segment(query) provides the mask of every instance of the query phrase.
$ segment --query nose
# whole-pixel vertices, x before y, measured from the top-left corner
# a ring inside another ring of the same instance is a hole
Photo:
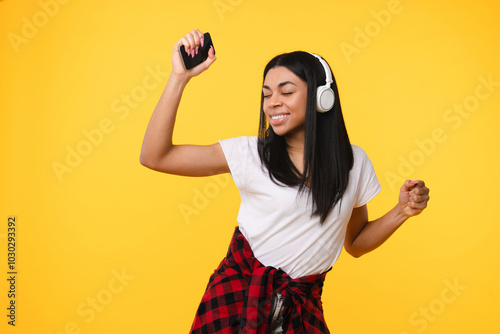
[[[271,97],[270,103],[270,107],[277,107],[282,106],[282,102],[279,97],[279,96],[275,97]]]

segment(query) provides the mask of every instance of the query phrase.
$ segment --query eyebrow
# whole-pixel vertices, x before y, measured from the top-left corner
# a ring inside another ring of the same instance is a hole
[[[290,84],[296,86],[293,82],[289,81],[286,81],[281,83],[277,86],[280,88],[288,84]],[[267,89],[271,90],[269,86],[265,85],[263,85],[263,89]]]

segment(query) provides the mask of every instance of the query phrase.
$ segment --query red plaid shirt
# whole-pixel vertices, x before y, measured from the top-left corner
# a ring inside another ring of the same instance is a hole
[[[236,228],[227,254],[210,278],[207,288],[197,312],[191,330],[191,334],[226,334],[235,333],[262,334],[269,333],[272,319],[270,313],[274,294],[280,292],[283,297],[283,333],[306,334],[320,334],[329,333],[324,319],[321,298],[322,288],[326,273],[293,279],[280,269],[266,267],[255,258],[249,244],[240,231]]]

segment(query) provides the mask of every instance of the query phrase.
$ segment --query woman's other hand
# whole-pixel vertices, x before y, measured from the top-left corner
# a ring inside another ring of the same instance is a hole
[[[407,180],[401,188],[399,198],[399,206],[402,212],[408,217],[415,216],[419,214],[425,209],[430,198],[429,195],[429,189],[425,185],[424,181],[420,180]]]

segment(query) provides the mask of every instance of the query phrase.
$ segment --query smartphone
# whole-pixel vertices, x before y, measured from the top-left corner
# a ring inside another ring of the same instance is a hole
[[[184,45],[182,45],[178,48],[180,53],[182,62],[185,69],[188,70],[192,68],[205,61],[208,57],[208,52],[211,46],[213,47],[213,45],[210,34],[208,32],[204,34],[204,46],[199,48],[198,55],[197,53],[193,58],[186,53]],[[215,53],[215,48],[214,51]]]

